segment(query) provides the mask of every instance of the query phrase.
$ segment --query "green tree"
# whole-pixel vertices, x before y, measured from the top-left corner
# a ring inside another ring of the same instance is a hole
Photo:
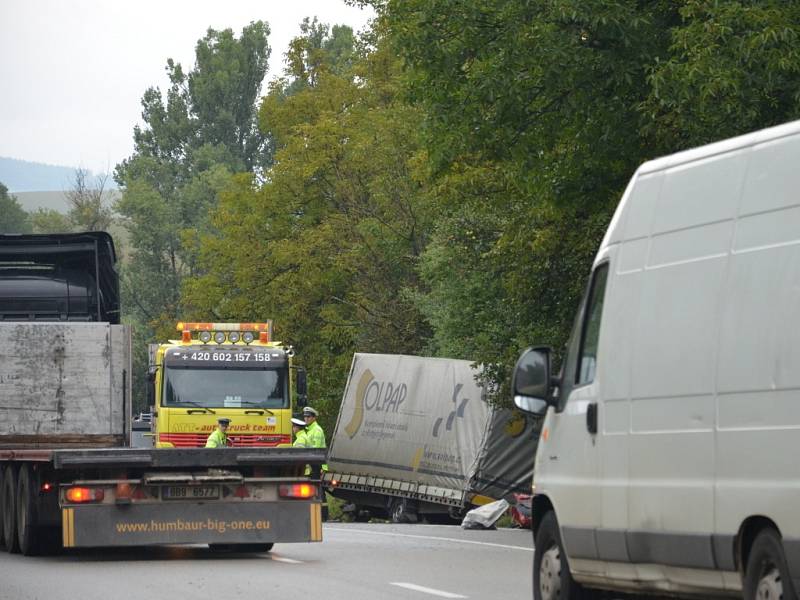
[[[638,107],[649,95],[648,68],[668,52],[670,27],[679,20],[672,3],[603,1],[588,3],[566,0],[545,3],[508,0],[390,0],[373,2],[392,46],[406,63],[407,99],[421,110],[433,202],[443,216],[422,259],[422,276],[427,289],[417,301],[434,328],[432,353],[467,357],[491,366],[493,379],[504,383],[521,347],[537,339],[561,346],[569,333],[573,313],[598,243],[629,176],[649,149],[639,133],[642,119]]]
[[[133,323],[137,348],[144,348],[149,341],[162,340],[173,334],[175,323],[183,314],[180,291],[183,279],[198,275],[194,240],[209,227],[209,211],[216,206],[219,193],[230,185],[232,173],[246,171],[262,172],[271,162],[272,151],[269,138],[260,132],[257,125],[257,103],[270,52],[268,42],[269,26],[261,20],[245,26],[238,39],[230,29],[220,31],[209,29],[196,47],[194,68],[186,74],[180,64],[168,59],[166,68],[170,84],[164,95],[159,88],[149,88],[142,97],[144,126],[134,128],[134,154],[116,167],[115,176],[123,194],[114,206],[129,234],[129,259],[122,269],[121,293],[128,319]],[[137,405],[143,405],[144,375],[146,371],[146,353],[136,352],[134,368]]]
[[[419,149],[416,111],[397,98],[399,64],[387,50],[372,52],[355,61],[352,70],[339,74],[326,61],[348,53],[336,53],[306,69],[307,83],[299,87],[291,77],[275,84],[261,106],[261,126],[270,132],[278,149],[266,183],[260,184],[251,177],[238,176],[235,188],[224,193],[212,223],[212,233],[200,238],[201,262],[208,274],[185,282],[185,301],[195,306],[191,318],[254,319],[274,318],[278,337],[297,346],[300,357],[312,373],[311,398],[329,420],[335,417],[354,351],[416,353],[424,344],[429,331],[410,294],[418,279],[415,268],[427,241],[431,218],[418,181],[413,177]],[[322,38],[292,42],[293,49],[313,44],[329,47],[328,27],[320,26],[305,33]]]
[[[8,188],[0,182],[0,233],[29,233],[32,231],[29,215],[22,207],[15,196],[8,194]]]
[[[53,209],[40,208],[30,214],[30,220],[32,225],[33,233],[41,234],[60,233],[69,233],[74,231],[73,223],[69,219],[66,214]]]
[[[80,168],[75,170],[73,183],[71,189],[65,191],[65,196],[69,206],[67,218],[75,231],[107,231],[113,221],[113,213],[109,205],[109,194],[106,188],[108,176],[104,175],[95,178],[92,183],[88,170]]]
[[[228,184],[231,173],[256,169],[270,162],[269,140],[258,130],[256,105],[270,52],[267,40],[269,29],[266,23],[259,21],[246,26],[238,40],[230,29],[218,31],[212,29],[197,43],[195,68],[187,74],[171,59],[166,62],[170,83],[165,99],[158,88],[148,88],[142,99],[144,126],[134,128],[135,153],[116,167],[115,177],[124,190],[116,206],[130,235],[131,261],[123,273],[123,299],[135,319],[167,333],[180,311],[180,284],[184,277],[195,275],[195,258],[182,242],[184,234],[190,237],[207,227],[208,212],[217,203],[217,193]]]
[[[672,29],[670,53],[667,59],[652,64],[649,69],[650,94],[642,105],[647,133],[654,139],[659,151],[665,153],[702,144],[800,118],[800,4],[775,0],[712,2],[705,0],[687,0],[680,9],[682,23]]]

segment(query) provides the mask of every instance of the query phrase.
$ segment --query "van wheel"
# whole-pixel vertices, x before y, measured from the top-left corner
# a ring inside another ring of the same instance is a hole
[[[3,478],[2,499],[3,535],[6,550],[10,553],[19,553],[16,523],[16,497],[17,489],[16,475],[12,466],[8,466],[5,470]]]
[[[36,499],[38,491],[33,473],[28,465],[20,468],[17,485],[17,535],[20,552],[27,556],[39,554],[39,540],[37,539],[38,519],[36,508]]]
[[[554,512],[550,511],[543,517],[536,536],[533,572],[533,580],[534,600],[588,600],[593,596],[573,580],[563,548],[556,518]]]
[[[785,600],[797,598],[794,590],[783,550],[781,539],[777,531],[771,528],[766,528],[757,535],[751,549],[747,564],[744,582],[744,596],[746,600]]]

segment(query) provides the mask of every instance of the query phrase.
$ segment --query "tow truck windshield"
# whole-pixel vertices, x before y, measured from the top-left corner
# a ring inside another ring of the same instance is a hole
[[[164,407],[232,408],[287,408],[289,404],[286,368],[272,369],[200,369],[169,367],[165,371],[164,394]]]

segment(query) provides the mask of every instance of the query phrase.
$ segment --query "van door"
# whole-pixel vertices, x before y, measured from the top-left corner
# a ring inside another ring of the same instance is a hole
[[[609,267],[607,262],[602,262],[595,269],[571,336],[562,370],[558,404],[555,411],[550,411],[544,427],[537,465],[536,479],[537,493],[546,493],[554,504],[567,555],[571,558],[597,559],[595,532],[601,510],[598,492],[598,392],[599,382],[596,377],[601,323]],[[572,572],[580,572],[580,565],[571,564]]]

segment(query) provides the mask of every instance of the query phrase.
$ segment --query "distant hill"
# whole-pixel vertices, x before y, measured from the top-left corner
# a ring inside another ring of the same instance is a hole
[[[17,192],[13,194],[17,199],[21,207],[25,210],[31,212],[35,211],[41,208],[46,209],[54,210],[63,214],[67,213],[69,209],[68,203],[63,191],[31,191],[27,192]],[[121,196],[119,189],[112,189],[104,193],[105,202],[111,207],[117,199]]]
[[[12,193],[21,192],[60,192],[71,187],[76,167],[57,166],[4,157],[0,157],[0,180]],[[115,183],[110,176],[105,184],[108,189],[116,187]]]

